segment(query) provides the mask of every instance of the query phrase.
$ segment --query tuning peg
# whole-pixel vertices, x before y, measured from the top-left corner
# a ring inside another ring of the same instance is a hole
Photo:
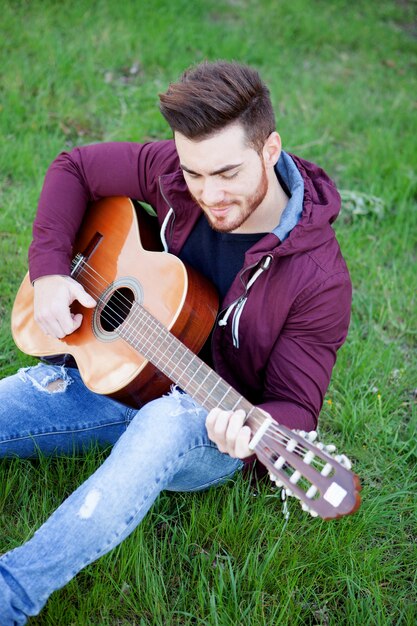
[[[344,467],[349,470],[352,468],[352,464],[349,458],[344,454],[339,454],[341,455],[337,455],[334,457],[336,461],[337,461]]]
[[[318,436],[318,435],[317,431],[310,431],[306,433],[306,438],[309,442],[314,443],[316,440]]]
[[[302,501],[301,506],[302,510],[309,513],[312,517],[318,517],[318,513],[312,509],[306,504],[303,502]]]
[[[295,431],[309,442],[312,443],[317,439],[318,435],[319,434],[315,431],[307,431],[309,432],[302,430],[295,430]]]

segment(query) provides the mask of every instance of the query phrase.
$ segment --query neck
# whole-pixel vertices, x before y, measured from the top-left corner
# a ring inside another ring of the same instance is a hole
[[[270,232],[278,225],[282,214],[288,202],[289,198],[280,183],[274,168],[267,170],[268,182],[268,187],[267,192],[263,200],[249,218],[238,228],[232,232],[246,234],[251,233]]]

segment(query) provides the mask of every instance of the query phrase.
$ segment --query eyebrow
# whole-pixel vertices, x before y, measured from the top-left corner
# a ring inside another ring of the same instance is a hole
[[[243,163],[243,162],[239,163],[233,164],[228,164],[216,170],[209,173],[210,176],[218,175],[234,169],[244,164]],[[186,172],[190,174],[196,175],[200,175],[199,173],[194,171],[190,169],[186,166],[182,164],[180,164],[181,169]]]

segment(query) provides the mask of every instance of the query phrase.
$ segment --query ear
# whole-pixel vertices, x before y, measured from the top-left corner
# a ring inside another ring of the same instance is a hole
[[[281,154],[282,146],[280,135],[275,131],[269,135],[266,141],[262,150],[263,157],[264,161],[266,167],[273,168],[277,162]]]

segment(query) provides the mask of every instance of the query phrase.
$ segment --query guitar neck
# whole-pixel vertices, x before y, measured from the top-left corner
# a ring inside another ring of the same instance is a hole
[[[118,327],[118,335],[149,361],[171,380],[209,411],[214,408],[219,407],[225,410],[244,410],[246,414],[246,423],[256,429],[265,420],[265,416],[225,381],[201,359],[190,350],[161,324],[158,320],[139,304],[135,303],[125,321]]]

